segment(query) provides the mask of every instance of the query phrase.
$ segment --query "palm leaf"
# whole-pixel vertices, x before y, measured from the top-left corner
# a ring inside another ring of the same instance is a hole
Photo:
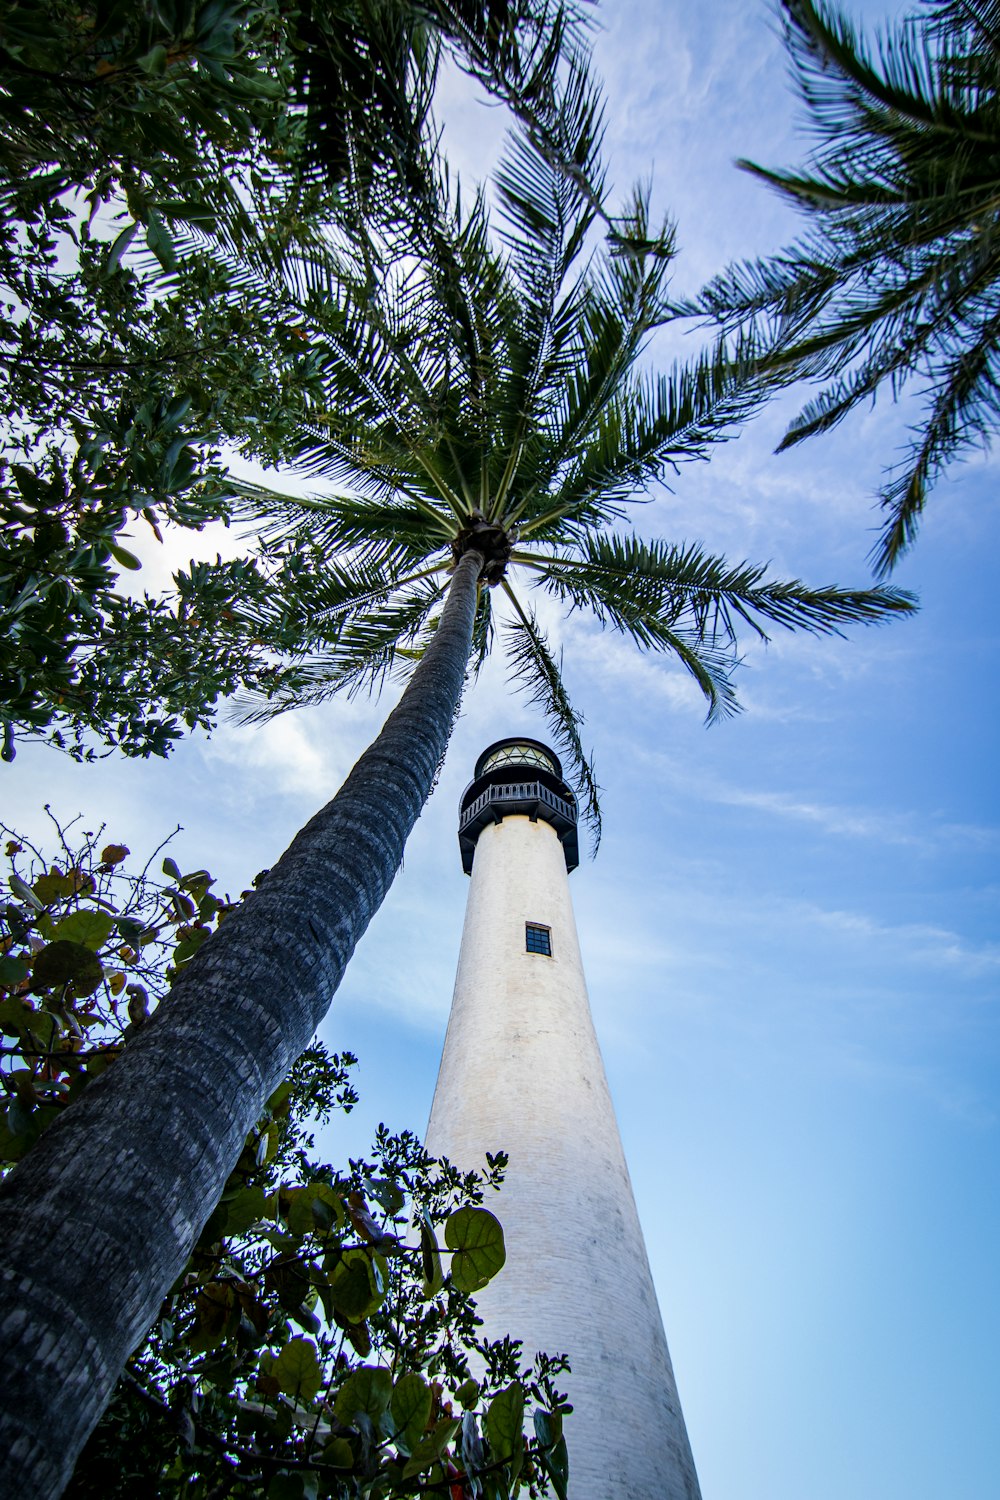
[[[595,777],[592,760],[585,753],[579,732],[583,719],[572,706],[562,680],[561,661],[557,662],[533,614],[522,607],[506,581],[503,587],[519,618],[505,625],[504,632],[506,654],[511,678],[525,688],[532,704],[539,707],[544,714],[559,754],[572,768],[572,777],[584,794],[584,814],[592,833],[592,849],[595,853],[601,837],[600,789]]]

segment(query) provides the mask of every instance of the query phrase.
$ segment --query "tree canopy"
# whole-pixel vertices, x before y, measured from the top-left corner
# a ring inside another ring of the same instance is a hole
[[[809,222],[805,236],[776,255],[733,266],[708,285],[694,305],[727,325],[764,329],[770,350],[765,365],[780,378],[806,377],[828,383],[789,426],[782,449],[829,428],[882,391],[894,398],[911,384],[918,390],[923,410],[903,458],[889,470],[880,497],[884,525],[872,554],[877,575],[887,575],[915,539],[929,490],[951,462],[970,449],[988,444],[1000,420],[1000,259],[997,247],[997,187],[1000,180],[1000,7],[992,0],[928,0],[919,12],[868,37],[835,6],[816,0],[782,0],[783,32],[814,145],[802,170],[771,170],[747,161],[739,163],[802,210]]]
[[[5,757],[13,755],[15,733],[47,738],[80,756],[104,744],[131,754],[164,753],[184,730],[211,724],[216,705],[272,653],[294,645],[293,635],[240,631],[239,603],[269,594],[274,584],[254,562],[190,570],[167,599],[145,597],[130,577],[137,567],[127,527],[158,536],[164,523],[197,529],[229,513],[219,444],[229,443],[265,465],[280,458],[284,434],[316,377],[296,329],[259,323],[247,302],[225,296],[214,252],[280,257],[290,244],[318,243],[347,164],[383,185],[406,178],[413,152],[423,147],[437,66],[444,46],[558,157],[560,100],[566,77],[588,89],[578,13],[542,0],[491,6],[462,0],[278,3],[127,4],[26,0],[4,8],[0,37],[0,355],[8,392],[0,441],[0,717]],[[183,255],[177,252],[180,228],[190,231]]]

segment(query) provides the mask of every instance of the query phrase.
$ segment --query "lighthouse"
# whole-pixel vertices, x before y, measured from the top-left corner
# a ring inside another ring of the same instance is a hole
[[[570,1459],[569,1500],[700,1500],[700,1493],[633,1194],[592,1019],[567,878],[579,861],[576,798],[553,751],[533,739],[499,740],[482,753],[460,806],[459,843],[464,868],[471,878],[453,1001],[427,1136],[427,1149],[467,1170],[480,1165],[487,1151],[506,1150],[510,1162],[498,1205],[508,1253],[505,1268],[477,1298],[487,1335],[520,1338],[528,1352],[568,1353],[573,1372],[563,1378],[574,1409],[564,1424]]]

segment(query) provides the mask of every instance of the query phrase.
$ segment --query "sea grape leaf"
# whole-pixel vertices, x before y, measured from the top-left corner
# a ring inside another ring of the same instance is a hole
[[[362,1366],[350,1375],[338,1393],[334,1406],[334,1417],[346,1426],[355,1426],[357,1414],[362,1413],[376,1423],[389,1407],[392,1394],[392,1379],[389,1370],[382,1367]]]
[[[36,989],[56,988],[72,982],[79,996],[84,996],[93,993],[100,983],[104,972],[101,962],[90,948],[80,943],[61,939],[49,943],[36,955],[33,968],[33,981]]]
[[[451,1274],[455,1284],[462,1292],[473,1293],[486,1286],[502,1267],[506,1258],[502,1226],[494,1215],[484,1208],[464,1207],[451,1215],[445,1224],[445,1243],[453,1252]]]
[[[513,1477],[519,1473],[523,1457],[523,1429],[524,1395],[522,1387],[515,1381],[493,1398],[486,1412],[484,1427],[494,1458],[510,1465]]]
[[[279,1353],[271,1372],[278,1382],[281,1391],[306,1403],[311,1402],[321,1387],[323,1378],[315,1343],[310,1339],[299,1336],[290,1340]]]
[[[55,924],[51,935],[54,940],[64,940],[83,945],[95,952],[106,942],[116,924],[116,919],[102,912],[81,909],[70,913]]]
[[[393,1388],[390,1407],[396,1430],[394,1441],[411,1453],[425,1429],[430,1415],[432,1400],[431,1389],[421,1375],[415,1372],[403,1375]]]

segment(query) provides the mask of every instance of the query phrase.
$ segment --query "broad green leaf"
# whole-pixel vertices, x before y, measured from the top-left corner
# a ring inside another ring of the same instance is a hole
[[[509,1464],[514,1478],[519,1473],[523,1457],[523,1432],[524,1398],[523,1388],[518,1383],[512,1383],[492,1400],[487,1410],[484,1422],[484,1429],[495,1460]]]
[[[160,76],[166,71],[168,56],[166,47],[161,43],[157,43],[146,53],[137,58],[138,66],[151,76]]]
[[[100,860],[102,864],[116,865],[124,861],[130,853],[128,846],[113,844],[108,844],[101,852]]]
[[[39,1051],[45,1052],[51,1049],[59,1033],[59,1024],[55,1016],[44,1010],[33,1010],[27,1013],[25,1035],[32,1041]]]
[[[403,1375],[393,1388],[390,1409],[396,1429],[394,1440],[409,1452],[415,1447],[426,1427],[432,1405],[432,1393],[426,1381],[417,1372]]]
[[[278,1382],[281,1391],[306,1403],[311,1402],[322,1385],[322,1372],[315,1345],[311,1339],[297,1337],[290,1340],[279,1353],[271,1372]]]
[[[266,1217],[266,1197],[262,1187],[249,1187],[242,1190],[232,1199],[225,1204],[226,1211],[225,1234],[229,1236],[236,1236],[244,1233]]]
[[[83,945],[95,952],[103,945],[116,925],[116,919],[102,912],[87,910],[78,910],[68,914],[55,925],[51,934],[53,940],[64,940]]]
[[[389,1407],[392,1391],[392,1381],[390,1371],[382,1367],[364,1366],[352,1372],[338,1393],[334,1406],[334,1416],[346,1426],[354,1426],[357,1413],[363,1413],[375,1424]]]
[[[462,1292],[473,1293],[485,1286],[503,1266],[506,1259],[502,1227],[495,1216],[486,1209],[465,1207],[450,1216],[445,1225],[445,1244],[454,1252],[451,1265],[451,1275],[455,1284]]]
[[[458,1419],[447,1419],[437,1423],[434,1428],[419,1441],[403,1469],[403,1479],[410,1478],[425,1471],[441,1458],[461,1425]]]
[[[384,1277],[380,1276],[369,1254],[359,1248],[346,1251],[329,1275],[328,1283],[331,1299],[337,1311],[351,1322],[361,1322],[379,1307],[385,1298],[386,1290]]]
[[[337,1468],[350,1469],[354,1466],[354,1454],[349,1442],[341,1437],[334,1437],[323,1447],[323,1458],[325,1462]]]
[[[15,873],[10,876],[9,884],[11,891],[17,899],[31,906],[34,910],[39,911],[43,910],[44,899],[21,878]]]
[[[455,1396],[461,1406],[466,1410],[472,1410],[477,1404],[480,1393],[480,1387],[477,1381],[470,1377],[456,1389]]]
[[[0,1001],[0,1033],[12,1036],[18,1036],[23,1035],[26,1027],[34,1015],[33,1009],[17,997],[10,997]]]
[[[236,1305],[235,1293],[229,1284],[222,1282],[209,1282],[199,1292],[195,1304],[197,1319],[197,1331],[188,1341],[193,1352],[206,1352],[221,1342],[224,1338]]]
[[[562,1435],[562,1419],[560,1414],[551,1412],[538,1408],[533,1412],[533,1423],[538,1441],[543,1447],[552,1447]]]
[[[0,957],[0,984],[9,990],[21,984],[27,976],[29,971],[29,965],[26,959],[5,955]]]
[[[163,873],[176,882],[180,882],[182,876],[179,868],[173,859],[169,857],[165,857],[162,863],[162,869]]]
[[[341,1223],[346,1222],[343,1205],[338,1195],[328,1184],[319,1181],[294,1188],[282,1190],[282,1201],[289,1204],[287,1221],[290,1232],[298,1236],[328,1230],[334,1222]]]
[[[72,982],[78,995],[83,996],[93,993],[100,983],[104,972],[101,962],[90,948],[78,943],[65,940],[58,940],[49,944],[36,955],[33,968],[33,982],[37,989],[55,988]]]

